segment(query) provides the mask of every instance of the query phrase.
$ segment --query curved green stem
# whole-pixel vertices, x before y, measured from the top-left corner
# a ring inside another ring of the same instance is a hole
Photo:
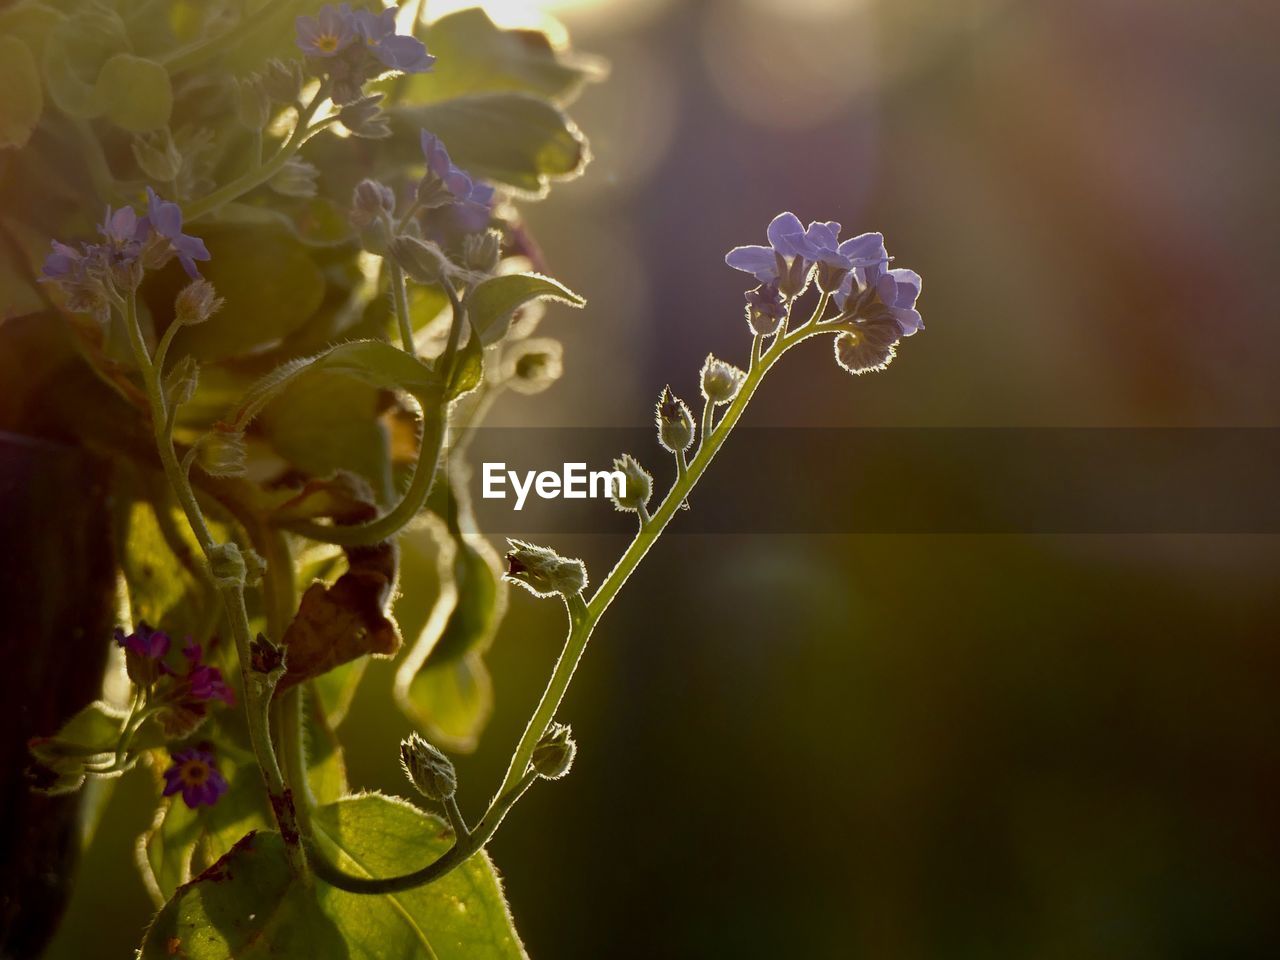
[[[455,844],[436,860],[415,872],[395,877],[381,878],[355,876],[330,862],[314,840],[306,841],[315,875],[329,884],[347,892],[359,894],[378,895],[400,892],[428,884],[444,876],[463,863],[482,848],[494,834],[508,811],[538,777],[531,771],[513,785],[512,789],[490,808],[476,828],[466,836],[455,834]]]
[[[300,874],[306,874],[306,861],[299,839],[291,793],[285,785],[271,742],[267,712],[270,691],[265,695],[250,671],[250,651],[251,633],[245,602],[243,581],[232,578],[218,581],[217,588],[228,615],[237,649],[251,744],[262,773],[276,821],[285,840],[291,867]],[[136,295],[133,291],[115,304],[122,312],[136,362],[141,372],[149,405],[156,446],[165,474],[207,559],[212,563],[220,547],[212,535],[186,473],[177,459],[168,426],[169,419],[159,376],[138,321]]]
[[[306,107],[301,110],[296,124],[289,137],[269,160],[254,167],[222,187],[184,206],[184,217],[188,223],[216,210],[269,180],[282,169],[315,130],[329,121],[325,120],[313,127],[310,122],[317,110],[327,98],[327,88],[322,84]]]
[[[388,264],[393,302],[403,349],[408,355],[417,356],[407,294],[405,275],[399,264],[390,256],[383,261]]]
[[[243,17],[234,27],[212,38],[200,40],[172,52],[159,59],[171,75],[196,68],[219,54],[231,50],[271,24],[274,20],[287,13],[292,9],[291,5],[277,0],[265,0],[255,13]]]

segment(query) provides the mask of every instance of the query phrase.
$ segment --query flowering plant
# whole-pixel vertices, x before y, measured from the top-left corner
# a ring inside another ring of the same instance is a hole
[[[840,240],[841,225],[781,214],[767,227],[768,246],[736,247],[725,262],[751,275],[742,365],[709,356],[701,372],[701,417],[667,387],[654,408],[659,440],[673,458],[673,479],[664,496],[649,469],[622,453],[616,508],[636,514],[636,536],[594,591],[583,563],[542,545],[512,540],[504,562],[476,530],[458,457],[441,457],[448,430],[473,426],[500,392],[537,393],[560,375],[560,344],[529,338],[544,300],[582,307],[582,298],[545,274],[518,207],[582,170],[587,145],[563,109],[599,69],[540,40],[498,29],[477,10],[422,24],[416,6],[225,1],[143,17],[137,5],[19,3],[2,15],[21,108],[4,128],[10,168],[35,185],[56,169],[57,190],[17,203],[4,225],[27,273],[14,299],[66,322],[61,348],[78,355],[60,427],[112,461],[122,588],[114,643],[128,684],[30,742],[32,788],[61,794],[138,767],[152,771],[156,811],[138,861],[159,910],[142,943],[141,956],[248,957],[266,942],[273,956],[523,956],[485,845],[527,790],[570,772],[577,744],[556,713],[583,651],[606,609],[704,474],[769,370],[799,342],[831,335],[838,364],[858,375],[888,366],[901,340],[921,330],[918,275],[893,267],[879,233]],[[491,801],[475,819],[463,814],[459,777],[445,752],[474,749],[490,712],[483,655],[499,627],[509,582],[565,603],[567,642]],[[401,655],[393,696],[417,728],[399,751],[421,805],[349,790],[335,733],[370,658]],[[433,612],[420,616],[396,602],[434,588],[403,574],[402,557],[428,551],[444,558]]]

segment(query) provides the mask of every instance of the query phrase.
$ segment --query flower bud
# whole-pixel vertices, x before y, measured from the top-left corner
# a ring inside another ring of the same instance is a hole
[[[220,424],[215,424],[213,429],[200,440],[201,464],[206,473],[216,477],[234,477],[243,476],[247,469],[247,448],[243,432]]]
[[[166,183],[174,181],[178,176],[182,167],[182,156],[175,144],[167,126],[150,134],[134,136],[131,145],[133,154],[138,166],[147,177],[157,182]]]
[[[283,670],[285,663],[285,651],[283,647],[274,643],[263,634],[259,633],[256,638],[250,642],[250,669],[256,673],[269,675]]]
[[[244,559],[237,545],[233,541],[215,545],[209,553],[210,572],[219,586],[244,586],[246,579],[246,567]]]
[[[271,100],[284,104],[292,104],[298,99],[303,83],[302,67],[296,59],[284,60],[273,58],[267,61],[261,80],[262,88]]]
[[[901,338],[901,328],[893,317],[887,311],[878,313],[867,319],[858,321],[853,331],[839,334],[835,339],[834,349],[837,362],[846,371],[859,375],[885,369],[896,356],[896,344]]]
[[[487,275],[492,274],[498,265],[501,252],[501,235],[497,231],[489,230],[480,233],[470,234],[464,237],[462,248],[463,252],[462,263],[466,269]]]
[[[456,198],[454,194],[440,177],[429,170],[418,185],[416,196],[417,205],[425,210],[433,209],[452,205]]]
[[[235,103],[237,120],[248,130],[261,130],[267,126],[271,115],[271,102],[262,85],[260,78],[254,75],[244,78],[235,80]]]
[[[316,166],[306,161],[293,156],[268,182],[269,188],[282,196],[304,199],[310,199],[316,196],[319,171]]]
[[[779,254],[779,271],[778,287],[781,294],[788,299],[792,299],[800,295],[807,286],[813,265],[802,257],[798,256],[794,257],[788,266]]]
[[[373,179],[363,179],[356,187],[353,193],[352,206],[349,218],[352,225],[361,230],[367,229],[376,221],[391,215],[395,208],[395,196],[391,188]]]
[[[577,746],[569,726],[558,723],[552,723],[534,748],[530,763],[540,777],[552,780],[559,779],[569,772],[576,754]]]
[[[167,405],[171,410],[188,402],[194,395],[198,384],[199,368],[197,363],[191,355],[185,355],[166,374],[164,380],[164,392]]]
[[[338,120],[355,136],[370,139],[382,139],[392,135],[388,117],[380,108],[379,103],[383,98],[380,93],[359,99],[341,109]]]
[[[628,453],[614,460],[614,469],[625,476],[625,488],[621,491],[615,491],[612,498],[616,508],[620,511],[638,513],[646,507],[652,493],[653,477]]]
[[[547,548],[512,539],[507,541],[511,548],[506,556],[508,568],[504,575],[504,579],[522,586],[538,597],[548,597],[559,594],[567,598],[578,595],[587,587],[587,577],[585,566],[581,560],[564,558]]]
[[[544,391],[563,374],[562,345],[556,340],[543,338],[516,342],[505,359],[506,375],[505,384],[521,394],[531,395]]]
[[[401,742],[400,749],[401,764],[408,779],[427,799],[438,802],[452,798],[456,792],[457,784],[456,772],[453,764],[443,753],[415,732]]]
[[[754,333],[763,336],[770,336],[776,333],[786,312],[782,296],[776,283],[763,284],[746,293],[746,314],[748,323]]]
[[[434,243],[406,235],[400,235],[391,240],[389,246],[390,254],[410,278],[420,283],[428,285],[438,283],[448,275],[452,266],[440,248]]]
[[[663,388],[656,409],[656,423],[661,444],[671,453],[681,453],[688,449],[693,442],[695,430],[693,417],[686,404],[672,394],[669,386]]]
[[[188,283],[179,293],[175,299],[175,322],[184,325],[193,325],[205,322],[222,307],[225,301],[216,295],[216,291],[212,283],[201,278]]]
[[[732,401],[737,394],[746,376],[745,372],[730,363],[720,360],[709,354],[704,363],[701,373],[701,391],[704,398],[714,405],[721,405]]]

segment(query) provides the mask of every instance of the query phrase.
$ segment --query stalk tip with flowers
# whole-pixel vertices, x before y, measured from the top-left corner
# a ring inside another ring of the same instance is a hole
[[[556,339],[531,337],[545,303],[584,306],[573,290],[548,276],[518,204],[582,170],[587,146],[564,109],[594,73],[553,48],[504,31],[474,10],[424,24],[382,4],[234,3],[186,36],[139,30],[125,4],[96,6],[94,56],[73,63],[81,80],[118,55],[139,59],[172,99],[125,105],[59,88],[26,161],[85,164],[76,203],[56,212],[70,225],[105,207],[94,241],[53,240],[34,288],[51,316],[61,316],[84,373],[66,428],[118,465],[119,660],[101,698],[30,744],[32,786],[53,793],[148,770],[154,787],[155,818],[137,844],[144,878],[159,907],[140,956],[242,956],[242,945],[270,941],[278,955],[350,956],[354,945],[377,942],[380,955],[438,955],[443,945],[484,940],[490,956],[524,955],[485,847],[527,791],[571,772],[578,739],[556,714],[588,643],[613,600],[704,476],[771,368],[802,341],[830,335],[838,364],[857,375],[886,368],[904,339],[921,330],[918,274],[894,267],[878,233],[840,240],[841,225],[781,214],[767,226],[767,245],[736,247],[725,262],[755,279],[745,296],[746,338],[737,363],[709,354],[699,373],[700,409],[663,387],[650,414],[673,468],[666,488],[633,454],[619,451],[615,507],[635,515],[636,534],[611,571],[592,589],[585,564],[546,546],[512,538],[504,558],[478,534],[462,466],[468,435],[503,394],[535,395],[561,376],[564,350]],[[479,744],[489,705],[464,701],[462,690],[489,690],[484,655],[498,632],[510,583],[566,606],[566,642],[490,800],[468,817],[467,790],[448,754]],[[397,748],[419,804],[349,789],[339,726],[370,657],[400,657],[393,695],[416,729]],[[52,24],[45,49],[73,56],[77,26],[66,19]],[[434,36],[462,61],[451,82],[435,73]],[[436,560],[440,583],[414,580],[405,556]],[[92,145],[82,156],[40,153],[69,139]],[[50,212],[22,207],[13,213],[36,233]],[[528,58],[547,70],[506,69],[501,56]],[[492,73],[480,94],[466,85]]]

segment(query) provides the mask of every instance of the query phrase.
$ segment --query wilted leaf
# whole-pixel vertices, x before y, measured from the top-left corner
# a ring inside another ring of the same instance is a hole
[[[469,318],[473,329],[477,331],[483,344],[488,345],[501,341],[509,328],[512,316],[520,307],[534,300],[549,299],[579,308],[586,304],[584,299],[557,281],[538,274],[507,274],[485,280],[474,289],[469,302]]]
[[[328,478],[309,480],[299,492],[274,510],[272,516],[277,523],[308,519],[329,518],[340,523],[356,523],[370,519],[377,514],[373,493],[367,482],[358,476],[347,471],[337,471]]]
[[[500,960],[526,957],[506,906],[499,881],[486,853],[481,852],[441,879],[429,885],[388,896],[353,895],[319,882],[316,893],[325,911],[334,918],[344,937],[352,960],[382,960],[389,957],[432,957],[438,960]],[[357,876],[387,877],[409,873],[435,860],[449,848],[453,839],[447,825],[402,801],[373,793],[345,799],[316,811],[313,820],[317,842],[347,872]]]
[[[24,42],[13,36],[0,36],[0,148],[19,148],[25,145],[39,120],[43,107],[43,95],[40,76],[33,54]]]
[[[348,547],[348,569],[330,588],[321,583],[312,584],[304,594],[297,614],[282,637],[286,650],[286,672],[277,686],[277,692],[309,678],[318,676],[339,665],[369,654],[386,656],[395,655],[401,644],[398,628],[387,612],[396,577],[396,550],[392,544],[385,543],[367,547]]]
[[[554,48],[545,33],[526,29],[504,29],[496,26],[482,8],[474,7],[446,15],[430,25],[422,35],[429,51],[438,58],[431,73],[408,77],[403,82],[403,100],[414,103],[432,103],[472,94],[502,92],[525,92],[563,103],[573,98],[588,80],[601,79],[605,71],[599,60]]]

